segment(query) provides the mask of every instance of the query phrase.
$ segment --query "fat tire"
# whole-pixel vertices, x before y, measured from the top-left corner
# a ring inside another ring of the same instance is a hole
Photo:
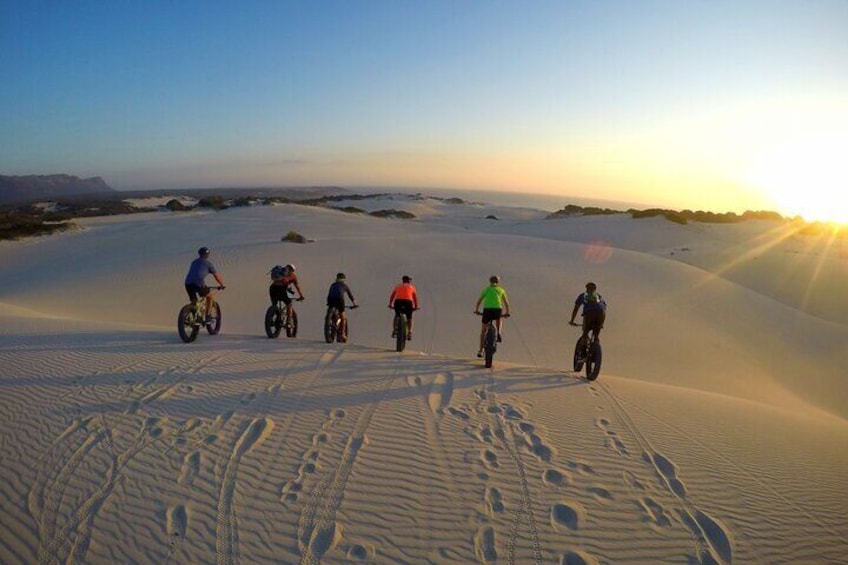
[[[207,331],[210,335],[217,335],[220,331],[222,323],[222,318],[221,309],[218,303],[213,301],[211,309],[212,314],[211,315],[212,320],[213,320],[211,324],[205,324]]]
[[[494,326],[490,325],[487,330],[485,338],[485,344],[484,348],[485,352],[485,368],[491,368],[493,364],[493,357],[496,350],[496,346],[497,332]]]
[[[195,341],[199,332],[199,325],[195,324],[195,313],[191,304],[186,304],[181,309],[179,313],[177,323],[178,333],[180,337],[185,343],[189,343]]]
[[[298,320],[296,310],[292,309],[289,327],[286,327],[286,334],[288,338],[294,338],[297,336],[298,326]]]
[[[396,316],[395,332],[396,330],[396,352],[402,352],[405,348],[407,338],[408,326],[406,317],[403,313]]]
[[[275,305],[270,305],[266,311],[264,325],[265,323],[265,331],[268,338],[276,338],[280,335],[282,327],[281,314],[279,310]]]
[[[574,372],[580,372],[582,369],[585,361],[583,358],[583,342],[582,337],[577,340],[575,344],[573,360],[573,368]]]
[[[597,379],[600,371],[602,360],[602,351],[601,344],[597,342],[593,342],[590,347],[589,355],[586,364],[586,377],[588,381],[593,381]]]
[[[329,309],[325,315],[324,328],[324,335],[326,343],[332,343],[335,338],[335,326],[333,313],[335,312],[335,309]]]

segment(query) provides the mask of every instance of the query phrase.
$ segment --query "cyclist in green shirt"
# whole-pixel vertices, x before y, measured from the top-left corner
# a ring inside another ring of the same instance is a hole
[[[490,285],[484,288],[479,297],[475,306],[475,313],[482,314],[482,321],[480,340],[480,346],[478,350],[477,357],[482,357],[485,340],[486,328],[489,321],[494,320],[498,332],[497,341],[502,342],[501,333],[503,318],[510,316],[510,307],[506,291],[504,288],[499,285],[499,277],[493,274],[489,279]],[[482,313],[480,311],[481,304],[484,307]]]

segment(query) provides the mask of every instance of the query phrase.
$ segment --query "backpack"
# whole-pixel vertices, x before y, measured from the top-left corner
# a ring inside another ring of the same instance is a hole
[[[584,303],[591,305],[596,305],[600,303],[602,299],[599,293],[595,292],[585,292],[584,295]]]
[[[278,281],[285,277],[288,274],[284,266],[279,265],[275,265],[271,270],[270,275],[273,281]]]

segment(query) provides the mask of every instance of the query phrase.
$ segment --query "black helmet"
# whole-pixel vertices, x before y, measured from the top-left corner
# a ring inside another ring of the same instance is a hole
[[[407,283],[411,282],[412,279],[411,276],[407,275],[403,275],[402,278],[402,282]]]
[[[339,272],[338,274],[337,272],[336,279],[339,280],[346,280],[346,277],[344,273]]]
[[[590,282],[586,283],[586,288],[587,290],[596,289],[597,287],[597,285],[593,282]]]
[[[492,275],[489,280],[491,284],[498,283],[499,283],[500,278],[496,275]]]
[[[209,254],[210,253],[210,249],[209,248],[204,246],[204,247],[199,248],[198,253],[199,256],[204,256]]]

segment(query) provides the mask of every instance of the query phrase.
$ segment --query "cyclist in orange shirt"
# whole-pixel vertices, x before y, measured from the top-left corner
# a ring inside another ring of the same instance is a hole
[[[408,320],[408,331],[407,340],[412,340],[412,335],[413,321],[412,317],[413,311],[419,309],[417,293],[416,289],[412,283],[412,278],[407,275],[403,275],[401,283],[394,288],[389,299],[388,308],[393,309],[397,314],[405,313]],[[392,337],[396,337],[393,323]]]

